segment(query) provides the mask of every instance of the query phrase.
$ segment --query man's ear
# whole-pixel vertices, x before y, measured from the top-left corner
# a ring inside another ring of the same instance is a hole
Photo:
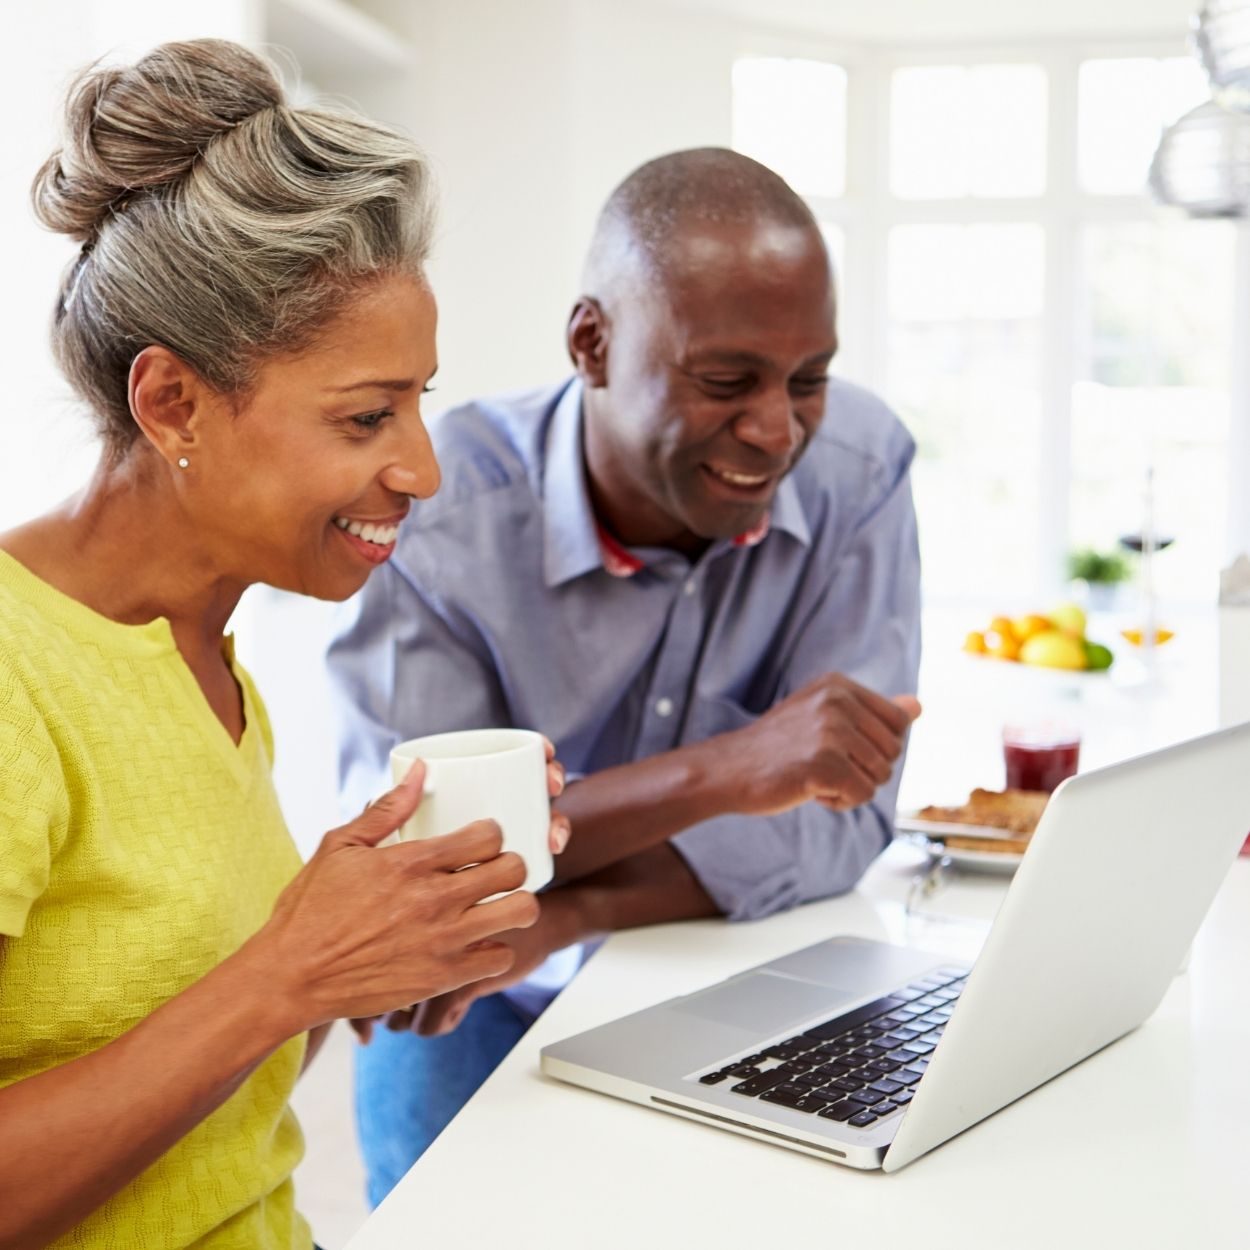
[[[129,406],[133,417],[148,440],[172,467],[183,457],[189,457],[195,449],[207,393],[206,387],[197,373],[176,354],[164,346],[152,345],[140,352],[131,364],[128,385]]]
[[[566,333],[566,344],[571,359],[579,375],[588,387],[597,388],[606,386],[608,381],[608,346],[610,334],[610,324],[599,301],[584,295],[578,299],[571,313]]]

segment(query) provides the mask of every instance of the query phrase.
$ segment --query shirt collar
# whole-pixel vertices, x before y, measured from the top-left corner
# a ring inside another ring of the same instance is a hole
[[[581,433],[583,388],[579,379],[574,379],[559,398],[546,435],[544,483],[544,576],[548,587],[553,587],[601,567],[615,577],[631,577],[646,565],[597,522],[586,483]],[[731,540],[732,547],[753,547],[762,542],[772,528],[785,531],[804,545],[810,545],[810,532],[792,473],[778,485],[771,509],[755,528]]]

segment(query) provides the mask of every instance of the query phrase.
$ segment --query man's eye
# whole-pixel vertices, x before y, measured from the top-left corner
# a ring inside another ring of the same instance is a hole
[[[804,377],[797,377],[793,379],[792,384],[793,388],[800,393],[805,394],[815,393],[827,386],[829,379],[828,374],[821,374]]]
[[[351,419],[354,424],[366,430],[371,430],[377,427],[386,418],[393,415],[391,410],[386,409],[354,416]]]
[[[706,376],[702,379],[703,385],[711,392],[719,395],[736,394],[748,389],[752,385],[753,379],[747,375],[722,376]]]

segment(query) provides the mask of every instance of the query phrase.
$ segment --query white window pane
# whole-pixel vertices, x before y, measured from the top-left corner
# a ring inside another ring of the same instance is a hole
[[[840,309],[845,296],[844,264],[846,245],[846,237],[844,228],[836,223],[820,222],[820,229],[830,256],[833,269],[837,302]]]
[[[988,585],[1002,596],[1030,594],[1039,580],[1037,463],[1040,440],[1040,360],[1043,238],[1040,226],[1027,225],[907,226],[892,230],[888,247],[890,324],[887,392],[917,438],[918,452],[913,478],[918,510],[923,518],[921,540],[927,593],[938,596],[983,595]]]
[[[916,67],[897,70],[891,78],[891,187],[898,197],[915,199],[946,198],[967,196],[1008,197],[1039,195],[1045,188],[1046,130],[1046,75],[1039,65],[1005,65]]]
[[[1160,59],[1144,58],[1101,59],[1083,62],[1079,74],[1078,115],[1078,162],[1080,187],[1089,192],[1103,194],[1142,194],[1149,165],[1163,128],[1210,96],[1205,76],[1193,58],[1180,57]]]
[[[891,97],[891,185],[895,195],[905,198],[944,198],[967,195],[969,185],[968,152],[969,101],[966,70],[957,66],[906,68],[893,73]]]
[[[1001,225],[925,225],[897,227],[889,233],[889,304],[892,317],[900,321],[963,318],[991,319],[1037,317],[1042,309],[1044,274],[1044,237],[1042,227],[1029,223]]]
[[[1223,550],[1228,474],[1229,376],[1232,342],[1234,233],[1229,223],[1176,222],[1160,225],[1141,223],[1088,227],[1082,240],[1085,361],[1073,392],[1071,531],[1074,545],[1107,549],[1142,527],[1147,466],[1154,468],[1153,508],[1157,532],[1176,540],[1156,561],[1155,584],[1162,600],[1211,601]]]
[[[1047,78],[1040,65],[990,65],[971,68],[969,78],[971,105],[971,195],[986,197],[1013,197],[1039,195],[1045,190],[1046,148]]]
[[[846,106],[846,73],[839,65],[803,59],[754,57],[738,59],[733,65],[733,146],[779,173],[799,194],[826,197],[841,196],[845,190]]]

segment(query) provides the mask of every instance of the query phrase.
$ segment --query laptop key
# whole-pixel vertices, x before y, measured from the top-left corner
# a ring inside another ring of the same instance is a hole
[[[895,1079],[903,1081],[910,1085],[917,1083],[924,1076],[924,1070],[913,1067],[908,1067],[901,1070],[895,1074]]]
[[[827,1074],[816,1072],[793,1074],[790,1083],[799,1086],[810,1089],[824,1085],[830,1079]]]
[[[872,1083],[869,1088],[877,1091],[888,1096],[892,1096],[905,1088],[905,1083],[901,1083],[883,1079]]]
[[[879,1119],[884,1117],[899,1109],[898,1104],[892,1100],[873,1105],[872,1110]]]
[[[817,1113],[833,1103],[832,1098],[817,1091],[813,1091],[794,1105],[797,1109],[810,1113]]]
[[[707,1085],[715,1085],[728,1078],[729,1074],[727,1072],[719,1071],[705,1075],[699,1079],[700,1083]]]
[[[846,1100],[831,1104],[818,1112],[821,1117],[837,1121],[847,1121],[862,1110],[859,1106]]]
[[[892,1095],[892,1100],[899,1106],[905,1105],[911,1101],[914,1096],[914,1090],[907,1089]]]
[[[910,1063],[916,1059],[917,1055],[909,1050],[900,1048],[889,1052],[887,1057],[891,1060],[904,1064]]]
[[[792,1108],[796,1108],[806,1095],[808,1091],[785,1085],[766,1091],[759,1096],[761,1101],[780,1104]]]
[[[922,1038],[905,1044],[901,1049],[912,1054],[914,1056],[922,1056],[930,1054],[936,1047],[935,1043],[927,1041]]]
[[[835,1089],[848,1093],[856,1092],[864,1087],[865,1082],[860,1081],[849,1077],[839,1077],[828,1083],[828,1088]]]
[[[876,1073],[891,1074],[895,1072],[902,1066],[899,1062],[888,1059],[880,1059],[870,1062],[869,1068]]]
[[[904,1005],[900,997],[886,996],[844,1015],[808,1030],[804,1036],[813,1037],[818,1041],[829,1040],[872,1019],[895,1010]]]
[[[888,1049],[897,1047],[921,1035],[918,1031],[911,1029],[898,1029],[883,1036],[877,1044],[884,1046]]]
[[[752,1096],[757,1096],[778,1085],[786,1083],[787,1074],[776,1069],[731,1086],[732,1092]]]
[[[877,1117],[870,1111],[864,1110],[854,1115],[850,1118],[849,1123],[857,1127],[863,1127],[873,1123]]]
[[[885,1096],[869,1089],[866,1089],[853,1093],[847,1095],[848,1100],[866,1107],[870,1106],[883,1100]]]
[[[831,1061],[814,1070],[830,1078],[849,1075],[855,1068],[852,1062]]]

